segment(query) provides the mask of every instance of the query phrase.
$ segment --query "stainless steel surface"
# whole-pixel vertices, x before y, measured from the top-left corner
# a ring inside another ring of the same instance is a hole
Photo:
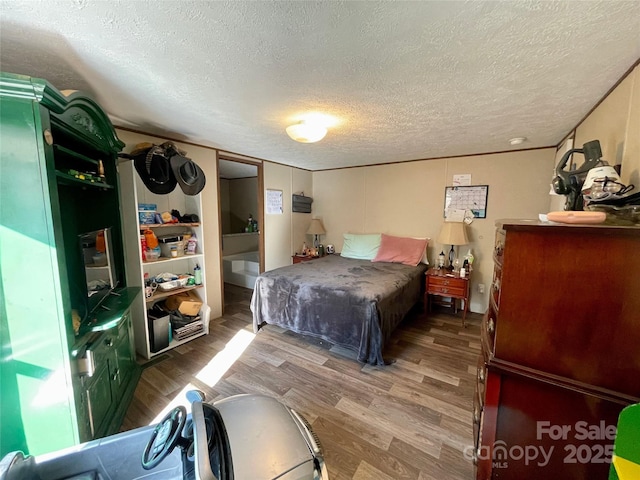
[[[324,464],[320,442],[305,419],[300,415],[273,398],[260,395],[238,395],[214,403],[224,422],[229,441],[235,480],[328,480],[328,473]],[[156,425],[132,430],[89,442],[78,446],[29,459],[10,469],[13,476],[14,468],[29,478],[69,478],[85,472],[94,472],[101,477],[113,480],[149,479],[181,479],[189,475],[182,461],[180,448],[175,448],[161,463],[151,470],[143,470],[141,457]],[[194,427],[195,457],[195,478],[199,480],[217,480],[209,463],[209,453],[203,404],[198,393],[191,395],[191,415]],[[3,463],[0,469],[0,479],[6,471],[2,468],[10,468]]]
[[[83,357],[77,358],[76,362],[78,374],[82,376],[86,375],[90,377],[94,375],[95,369],[94,355],[92,350],[87,349]]]
[[[314,470],[313,455],[289,409],[274,398],[258,395],[241,395],[224,399],[213,404],[219,411],[225,423],[233,457],[234,475],[236,479],[270,479],[295,468],[296,476],[291,478],[313,479]]]

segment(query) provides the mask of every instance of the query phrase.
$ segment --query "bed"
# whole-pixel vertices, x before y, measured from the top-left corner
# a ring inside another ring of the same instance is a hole
[[[406,314],[421,298],[426,265],[411,266],[395,263],[347,258],[336,255],[329,256],[272,270],[262,274],[257,278],[251,302],[254,333],[267,324],[277,325],[294,332],[320,338],[355,352],[358,361],[374,365],[384,365],[383,352],[385,343]]]

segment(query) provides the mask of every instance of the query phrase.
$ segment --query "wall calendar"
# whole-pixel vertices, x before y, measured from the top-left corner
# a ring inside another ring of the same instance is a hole
[[[488,185],[481,185],[477,186],[459,186],[445,187],[445,199],[444,216],[447,217],[447,211],[459,210],[470,211],[474,218],[486,218],[486,214],[488,194]]]

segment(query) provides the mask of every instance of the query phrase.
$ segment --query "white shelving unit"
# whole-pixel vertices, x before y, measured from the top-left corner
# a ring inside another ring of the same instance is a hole
[[[192,196],[184,195],[179,186],[171,193],[166,195],[156,195],[149,191],[141,180],[131,160],[120,161],[119,167],[121,202],[124,236],[127,285],[132,286],[144,286],[146,273],[151,277],[164,273],[182,274],[187,273],[192,274],[197,263],[201,268],[203,281],[206,277],[205,272],[205,264],[204,239],[202,223],[167,224],[161,225],[143,225],[139,224],[138,203],[156,204],[159,212],[178,210],[181,215],[196,214],[202,221],[202,208],[200,195]],[[148,359],[209,333],[210,309],[207,304],[206,288],[204,284],[163,292],[159,288],[151,298],[139,297],[132,307],[132,312],[135,342],[137,353]],[[192,289],[204,304],[199,312],[204,324],[204,330],[183,340],[172,339],[168,347],[155,352],[151,352],[151,335],[147,310],[155,303],[168,297]],[[156,261],[143,262],[139,235],[147,228],[152,229],[157,236],[191,232],[197,237],[197,247],[196,254],[169,258],[161,257]]]

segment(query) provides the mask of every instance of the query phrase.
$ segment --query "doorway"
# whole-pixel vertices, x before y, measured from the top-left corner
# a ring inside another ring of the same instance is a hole
[[[263,227],[264,223],[263,202],[263,172],[261,163],[226,157],[221,154],[218,158],[218,181],[220,200],[220,219],[221,271],[223,290],[223,314],[234,298],[245,297],[253,290],[257,276],[264,271],[264,242]]]

